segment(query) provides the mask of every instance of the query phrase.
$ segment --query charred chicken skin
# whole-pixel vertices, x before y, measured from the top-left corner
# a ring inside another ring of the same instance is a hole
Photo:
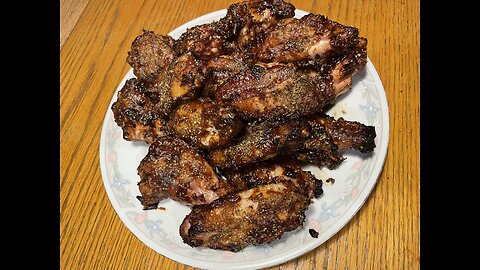
[[[261,0],[251,0],[233,4],[228,9],[226,17],[233,21],[237,29],[240,29],[236,38],[236,44],[243,49],[250,50],[263,36],[265,32],[277,24],[282,19],[294,17],[295,6],[282,0],[269,0],[265,1]]]
[[[176,54],[173,49],[174,39],[169,36],[163,36],[155,34],[153,31],[143,30],[142,34],[135,38],[132,44],[131,49],[128,53],[127,61],[134,69],[134,73],[137,78],[141,80],[148,80],[159,72],[165,69],[176,58]]]
[[[205,149],[214,149],[225,145],[230,142],[235,135],[242,129],[243,125],[242,121],[235,114],[232,108],[230,107],[216,105],[213,101],[201,98],[201,99],[190,101],[180,105],[173,113],[169,122],[169,127],[176,135],[197,147]]]
[[[318,113],[307,119],[299,118],[283,121],[266,121],[259,123],[253,123],[248,126],[244,135],[227,147],[210,151],[208,158],[212,164],[220,168],[236,168],[257,162],[274,158],[280,156],[291,156],[301,161],[313,163],[321,167],[326,166],[331,169],[335,168],[344,160],[340,151],[351,149],[365,153],[373,151],[375,144],[374,140],[376,136],[375,128],[353,121],[347,121],[342,118],[337,120],[322,113]]]
[[[185,217],[180,227],[180,234],[184,242],[191,246],[196,247],[200,246],[215,249],[237,252],[249,245],[259,245],[271,242],[279,238],[286,232],[294,230],[301,226],[305,219],[305,212],[310,204],[313,197],[319,197],[323,192],[321,188],[322,182],[309,173],[302,171],[294,162],[259,164],[246,170],[246,172],[234,172],[229,174],[235,182],[244,187],[254,187],[237,193],[231,193],[207,205],[194,206],[191,213]]]
[[[295,119],[288,121],[252,123],[247,127],[244,135],[236,142],[225,148],[212,150],[208,157],[211,162],[211,164],[220,168],[238,167],[264,160],[271,159],[282,154],[293,153],[302,148],[304,142],[310,135],[310,128],[307,122],[301,119]]]
[[[282,20],[276,24],[274,28],[266,34],[264,39],[255,49],[256,55],[260,61],[269,62],[283,62],[285,63],[313,59],[323,58],[333,53],[343,52],[353,48],[358,42],[358,29],[354,27],[346,26],[328,19],[323,15],[309,14],[299,19],[295,18],[291,18]]]
[[[288,118],[296,118],[310,114],[320,110],[335,99],[336,95],[331,82],[328,77],[319,76],[317,72],[310,70],[300,70],[291,64],[262,64],[258,63],[252,67],[235,75],[217,88],[216,95],[216,100],[221,103],[234,107],[241,116],[246,119],[265,119]]]
[[[127,80],[127,81],[123,87],[118,93],[117,100],[113,103],[111,108],[113,112],[115,121],[120,128],[121,126],[123,133],[123,139],[130,141],[144,141],[150,144],[157,137],[161,137],[168,134],[167,122],[166,121],[161,114],[156,113],[154,109],[157,99],[155,94],[146,92],[142,83],[135,78]]]
[[[223,176],[229,184],[230,190],[240,192],[252,188],[273,183],[288,182],[293,182],[298,188],[299,192],[304,193],[308,196],[317,198],[323,193],[322,186],[322,181],[316,178],[312,173],[302,170],[301,166],[294,160],[285,158],[266,161],[258,162],[239,169],[226,169],[221,172]]]
[[[328,67],[322,67],[320,71],[313,69],[303,69],[291,63],[287,64],[273,63],[256,63],[252,68],[248,68],[230,77],[215,90],[215,97],[217,101],[234,107],[243,118],[251,119],[297,118],[321,111],[327,105],[333,102],[340,95],[349,89],[352,83],[352,76],[356,75],[367,63],[366,42],[362,38],[355,49],[341,57],[337,57],[335,62],[331,63]]]
[[[191,99],[197,95],[197,91],[204,85],[204,62],[197,59],[190,53],[187,53],[177,58],[165,69],[157,74],[155,78],[150,81],[145,85],[148,92],[158,93],[159,100],[155,106],[155,110],[163,112],[166,116],[170,114],[177,103],[181,100],[186,100]]]
[[[167,136],[158,139],[151,144],[147,154],[141,162],[137,169],[139,175],[141,180],[138,185],[141,194],[138,198],[142,204],[147,209],[156,208],[160,200],[167,198],[171,198],[185,205],[190,205],[207,204],[225,195],[227,186],[226,182],[218,178],[213,169],[203,157],[197,151],[182,140],[175,137]]]

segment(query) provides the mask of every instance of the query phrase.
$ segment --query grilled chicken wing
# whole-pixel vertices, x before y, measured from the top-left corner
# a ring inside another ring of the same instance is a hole
[[[113,103],[111,108],[113,112],[114,118],[118,126],[122,128],[124,139],[130,141],[144,141],[151,144],[155,138],[167,135],[168,131],[166,120],[159,113],[158,115],[154,109],[157,100],[155,94],[146,92],[141,82],[138,79],[134,78],[126,81],[126,82],[122,89],[117,93],[117,100]]]
[[[158,139],[150,145],[147,155],[143,159],[137,169],[139,175],[141,180],[138,185],[141,195],[137,197],[146,209],[151,209],[156,207],[159,201],[168,197],[187,205],[207,204],[222,196],[226,193],[227,183],[217,177],[213,169],[201,155],[196,150],[180,139],[175,137],[167,136]]]
[[[216,149],[210,152],[208,157],[213,165],[221,168],[238,167],[264,160],[270,159],[283,153],[290,153],[302,148],[304,142],[310,135],[310,128],[307,122],[301,119],[295,119],[287,121],[253,123],[247,126],[245,134],[238,139],[234,144],[222,149]]]
[[[292,159],[284,158],[258,162],[239,169],[228,169],[222,170],[222,174],[228,182],[231,189],[237,191],[237,192],[264,185],[283,182],[293,182],[298,187],[300,192],[304,192],[307,196],[317,198],[323,193],[322,186],[322,181],[316,178],[312,173],[302,170],[301,166]]]
[[[187,102],[179,106],[172,114],[169,123],[169,127],[181,138],[195,146],[206,149],[214,149],[225,145],[242,129],[243,125],[241,121],[234,113],[232,108],[215,104],[212,100],[200,99]]]
[[[235,75],[218,87],[215,94],[217,101],[234,107],[243,118],[250,119],[258,119],[295,118],[313,113],[319,110],[334,100],[336,96],[329,78],[320,76],[317,72],[310,70],[299,70],[292,64],[266,64],[256,63],[254,67],[241,72]]]
[[[215,95],[216,101],[235,107],[241,116],[248,119],[271,119],[280,117],[287,118],[295,118],[318,112],[325,106],[331,103],[351,86],[353,76],[359,72],[366,64],[367,60],[366,49],[366,40],[361,39],[356,48],[340,57],[335,58],[335,61],[328,65],[317,65],[307,69],[292,63],[287,64],[275,63],[257,63],[252,68],[248,68],[232,76],[217,88]]]
[[[163,36],[155,34],[153,31],[143,30],[142,34],[135,38],[132,44],[131,49],[128,53],[127,61],[134,69],[134,73],[136,77],[142,80],[147,80],[151,77],[156,75],[159,72],[165,69],[177,57],[172,47],[174,43],[174,39],[169,36]]]
[[[255,49],[255,54],[261,61],[268,62],[276,61],[285,63],[313,59],[323,58],[335,53],[346,51],[355,47],[358,42],[358,29],[354,27],[346,26],[328,19],[324,15],[309,14],[299,19],[295,18],[291,18],[282,20],[275,25],[272,30],[267,32],[263,41],[258,44]]]
[[[240,167],[257,162],[271,159],[278,156],[290,156],[301,161],[311,162],[321,167],[326,166],[331,169],[336,168],[344,159],[340,152],[349,149],[357,150],[364,153],[373,151],[375,144],[374,140],[376,135],[374,126],[366,126],[358,122],[347,121],[342,118],[337,120],[322,113],[318,113],[307,119],[302,118],[280,121],[266,121],[259,123],[252,123],[246,128],[246,133],[226,148],[212,150],[208,156],[211,164],[220,168]]]
[[[337,145],[340,151],[350,149],[356,150],[365,153],[373,151],[375,147],[375,140],[376,134],[374,126],[368,126],[356,121],[347,121],[341,117],[336,119],[323,113],[320,113],[309,118],[309,123],[312,128],[314,133],[316,132],[320,134],[326,132],[332,139],[335,145]],[[322,131],[315,131],[320,130]]]
[[[192,27],[182,34],[179,39],[175,41],[174,48],[178,54],[183,54],[191,51],[197,58],[204,60],[208,60],[214,57],[225,53],[228,47],[238,33],[239,29],[236,27],[234,22],[227,16],[217,21]]]
[[[296,186],[293,182],[286,181],[260,186],[237,193],[231,193],[207,205],[193,207],[191,213],[185,217],[180,227],[180,235],[185,243],[194,247],[200,246],[215,249],[237,252],[249,245],[259,245],[271,242],[279,238],[286,232],[294,230],[303,224],[306,211],[311,202],[311,198],[305,188]]]
[[[240,48],[249,49],[256,43],[258,39],[262,37],[266,31],[276,25],[279,20],[286,18],[290,18],[294,16],[295,7],[293,5],[282,0],[251,0],[233,4],[228,9],[226,17],[234,21],[237,28],[240,29],[236,42]]]
[[[231,54],[218,56],[208,61],[207,66],[207,73],[205,81],[205,86],[202,95],[205,97],[215,98],[215,94],[217,91],[218,86],[222,84],[231,77],[236,74],[244,70],[248,69],[251,65],[252,59],[251,55],[239,50],[240,49],[235,49]]]
[[[235,43],[243,47],[253,41],[256,35],[275,24],[280,18],[294,17],[294,6],[281,0],[252,0],[233,4],[228,8],[226,16],[217,21],[189,28],[175,43],[174,47],[177,54],[183,54],[190,51],[198,58],[204,60],[208,60],[219,55],[226,54],[231,43]]]
[[[154,79],[153,79],[146,84],[146,91],[156,93],[158,94],[159,100],[155,106],[155,110],[162,112],[166,115],[170,114],[178,100],[184,100],[194,98],[197,94],[197,90],[203,87],[205,70],[204,69],[205,63],[197,59],[191,53],[187,53],[177,58],[165,69],[157,74]]]
[[[367,126],[361,123],[354,121],[348,121],[342,118],[336,119],[323,113],[319,113],[309,118],[308,122],[311,128],[311,136],[305,141],[303,149],[294,153],[293,157],[301,161],[313,163],[320,167],[325,166],[330,169],[334,169],[345,159],[340,152],[350,149],[358,151],[362,153],[372,152],[375,147],[375,140],[376,134],[374,126]]]

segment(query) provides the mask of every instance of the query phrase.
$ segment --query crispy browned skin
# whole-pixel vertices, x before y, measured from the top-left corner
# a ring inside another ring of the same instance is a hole
[[[250,67],[252,59],[250,55],[236,48],[231,54],[218,56],[208,61],[207,66],[207,73],[205,81],[205,86],[202,95],[206,97],[215,98],[215,94],[219,85],[223,84],[227,80],[234,75]]]
[[[259,33],[274,25],[280,18],[294,17],[294,6],[281,0],[269,0],[263,1],[252,0],[233,4],[228,8],[227,15],[219,20],[214,22],[196,26],[190,28],[176,40],[174,45],[175,51],[179,54],[183,54],[190,51],[198,58],[204,60],[208,60],[219,55],[228,53],[228,47],[234,42],[242,47],[244,47],[251,43]]]
[[[278,21],[285,18],[290,18],[294,16],[295,7],[293,5],[282,0],[251,0],[233,4],[229,6],[226,17],[232,20],[237,28],[240,29],[236,42],[240,48],[249,49],[263,37],[264,33],[277,24]]]
[[[364,153],[372,152],[375,147],[375,140],[376,134],[374,126],[367,126],[361,123],[354,121],[348,121],[342,118],[336,119],[323,113],[320,113],[309,117],[308,122],[311,128],[311,136],[304,142],[304,149],[296,152],[293,156],[298,160],[315,164],[320,167],[325,166],[330,169],[334,169],[345,159],[340,152],[348,149],[355,150]]]
[[[263,64],[257,63],[253,68],[245,70],[233,76],[217,88],[216,95],[216,101],[235,107],[239,114],[246,119],[264,119],[287,118],[295,118],[313,113],[319,111],[326,105],[332,102],[336,96],[330,77],[321,76],[316,72],[312,70],[300,70],[292,64]]]
[[[287,121],[279,121],[273,122],[267,121],[259,123],[253,123],[248,126],[244,135],[239,138],[237,142],[232,145],[222,149],[216,149],[210,152],[208,157],[213,165],[221,168],[238,167],[264,160],[267,160],[282,154],[295,152],[302,148],[304,142],[310,135],[310,128],[307,122],[302,119],[295,119]]]
[[[322,186],[322,181],[318,179],[311,173],[307,171],[303,171],[300,165],[292,159],[284,158],[259,162],[237,169],[228,169],[222,170],[222,174],[229,183],[229,186],[236,191],[241,191],[260,186],[274,183],[278,183],[288,181],[292,182],[299,188],[298,192],[303,193],[309,197],[313,197],[317,198],[323,193]]]
[[[222,196],[226,193],[226,182],[218,178],[213,169],[208,163],[196,150],[180,139],[175,137],[167,136],[158,139],[150,145],[148,153],[140,163],[137,170],[141,180],[138,185],[141,194],[138,198],[142,204],[147,209],[155,208],[160,200],[169,197],[186,205],[190,205],[207,204]]]
[[[355,150],[365,153],[373,151],[375,147],[374,139],[376,135],[374,126],[367,126],[355,121],[347,121],[342,118],[337,120],[323,113],[319,113],[306,118],[299,118],[281,121],[266,121],[259,123],[251,123],[247,128],[244,135],[227,147],[211,151],[208,156],[211,164],[220,168],[235,168],[280,156],[290,156],[301,161],[313,163],[321,167],[326,166],[331,169],[337,167],[344,159],[340,152],[349,149]]]
[[[340,151],[349,149],[353,149],[365,153],[373,151],[376,145],[374,140],[376,136],[375,127],[373,126],[368,126],[356,121],[348,121],[341,117],[337,119],[322,113],[321,113],[309,118],[309,124],[315,129],[313,131],[322,129],[331,137],[335,145],[337,145]]]
[[[196,96],[198,91],[204,85],[204,67],[205,63],[197,59],[190,53],[186,53],[175,59],[166,69],[159,73],[150,81],[146,85],[146,90],[158,94],[159,100],[155,107],[156,110],[168,115],[176,105],[177,101],[190,99]]]
[[[321,111],[327,105],[333,102],[340,95],[349,89],[352,83],[352,77],[365,67],[367,60],[366,47],[367,43],[365,39],[361,38],[354,49],[343,55],[332,58],[332,63],[319,65],[315,60],[311,66],[301,66],[291,63],[287,64],[273,63],[257,63],[251,68],[246,68],[242,71],[231,76],[222,84],[218,86],[215,92],[215,97],[217,101],[234,107],[243,118],[251,119],[297,118]]]
[[[180,234],[184,242],[193,247],[199,246],[222,250],[237,252],[249,245],[261,245],[280,238],[284,233],[300,227],[304,221],[306,211],[311,202],[311,198],[302,192],[291,182],[281,182],[261,186],[237,193],[229,194],[207,205],[193,207],[191,213],[185,217],[180,227]]]
[[[190,101],[179,106],[171,116],[169,123],[170,128],[181,138],[195,146],[205,149],[214,149],[225,145],[242,129],[243,124],[239,118],[235,114],[232,108],[215,104],[213,101],[201,98],[201,99]]]
[[[117,94],[117,100],[113,103],[111,108],[113,112],[115,121],[120,128],[121,126],[123,133],[123,139],[130,141],[144,141],[150,144],[157,137],[165,136],[168,132],[166,121],[160,114],[157,114],[153,108],[157,102],[155,94],[146,92],[141,82],[135,78],[127,80],[127,81],[123,87]]]
[[[263,40],[255,49],[256,55],[261,61],[268,62],[274,61],[279,62],[291,62],[300,61],[308,59],[315,59],[327,57],[332,53],[336,53],[348,50],[356,46],[358,42],[358,29],[354,27],[349,27],[333,21],[329,20],[323,15],[309,14],[299,19],[295,18],[291,18],[282,20],[274,26],[272,30],[268,32]]]
[[[169,36],[163,36],[155,34],[153,31],[143,30],[142,34],[136,37],[132,44],[131,49],[128,53],[127,61],[134,69],[134,73],[140,80],[148,80],[151,76],[155,76],[158,72],[166,68],[174,59],[176,55],[172,47],[174,43],[174,39]]]
[[[332,78],[333,87],[337,97],[347,90],[348,90],[352,83],[352,77],[361,71],[365,66],[367,62],[367,40],[364,38],[359,38],[359,42],[357,43],[356,47],[347,53],[343,55],[335,57],[335,63],[330,65],[334,68],[329,72]]]
[[[198,58],[204,60],[208,60],[214,57],[225,53],[230,42],[234,39],[237,34],[239,29],[235,28],[235,23],[228,17],[224,17],[218,21],[196,26],[190,28],[175,41],[174,48],[178,54],[183,54],[187,52],[191,52]]]

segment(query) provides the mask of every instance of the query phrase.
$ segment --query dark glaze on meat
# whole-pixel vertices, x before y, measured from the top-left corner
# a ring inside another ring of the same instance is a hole
[[[146,90],[158,94],[159,100],[155,107],[156,110],[162,112],[166,115],[170,114],[173,109],[179,100],[187,100],[197,96],[197,90],[204,86],[204,67],[205,63],[197,59],[190,53],[187,53],[177,58],[171,63],[167,69],[157,74],[155,78],[150,81],[146,85]]]
[[[143,206],[147,209],[155,208],[158,205],[159,201],[168,197],[187,205],[207,204],[223,196],[226,192],[227,183],[217,177],[213,169],[208,163],[197,151],[182,140],[175,137],[167,136],[158,139],[150,145],[148,153],[137,168],[138,174],[141,180],[138,184],[142,195],[138,197]]]
[[[295,6],[282,0],[269,0],[265,1],[259,0],[251,0],[230,5],[228,9],[226,17],[232,20],[237,28],[240,29],[236,42],[240,48],[249,50],[263,37],[264,33],[277,24],[282,19],[294,17]]]
[[[174,45],[175,51],[179,54],[183,54],[190,51],[198,58],[204,60],[208,60],[219,55],[226,54],[230,45],[234,42],[242,47],[252,42],[259,33],[272,26],[280,19],[294,16],[294,6],[281,0],[272,0],[260,1],[254,0],[233,4],[228,8],[226,16],[217,21],[211,23],[195,26],[190,28],[176,40]]]
[[[347,91],[352,83],[352,77],[365,67],[367,60],[366,47],[367,41],[361,37],[354,49],[342,55],[334,57],[328,64],[319,64],[317,60],[310,63],[305,62],[303,67],[292,63],[287,64],[273,63],[257,63],[251,68],[246,68],[225,80],[225,82],[218,86],[215,92],[215,97],[217,101],[234,107],[243,118],[251,119],[296,118],[319,112],[327,105],[333,102],[340,95]]]
[[[305,162],[312,163],[320,167],[326,166],[330,169],[333,169],[340,165],[345,158],[342,156],[341,152],[348,149],[355,150],[365,153],[372,152],[375,147],[375,140],[376,134],[374,126],[367,126],[361,123],[354,121],[348,121],[342,118],[336,119],[323,113],[319,113],[308,118],[308,122],[311,128],[311,136],[304,142],[304,148],[292,155],[298,160]]]
[[[333,21],[329,20],[323,15],[309,14],[299,19],[295,18],[291,18],[282,20],[270,31],[266,34],[264,39],[255,49],[255,54],[261,61],[268,62],[276,61],[285,63],[312,59],[324,58],[334,52],[346,51],[356,46],[358,42],[358,29],[354,27],[349,27]]]
[[[316,115],[309,118],[309,123],[313,130],[323,130],[316,133],[326,132],[331,138],[340,151],[350,149],[356,150],[365,153],[372,152],[376,146],[374,140],[376,136],[375,127],[373,126],[368,126],[356,121],[348,121],[341,117],[335,120],[334,118],[322,113],[317,115]]]
[[[235,49],[231,54],[218,56],[208,61],[207,66],[207,72],[205,86],[202,95],[205,97],[209,97],[215,100],[215,93],[217,92],[217,88],[227,80],[234,75],[246,69],[250,68],[252,60],[251,56],[244,52],[239,50],[240,49]]]
[[[230,187],[237,191],[241,191],[260,186],[274,183],[287,182],[293,182],[297,188],[297,192],[302,193],[309,197],[313,197],[317,198],[323,194],[322,185],[322,181],[318,179],[311,173],[307,171],[303,171],[300,165],[292,159],[284,158],[259,162],[243,167],[240,169],[226,169],[222,171],[222,175],[227,179]]]
[[[180,227],[180,234],[184,242],[193,247],[201,247],[237,252],[249,245],[260,245],[280,238],[284,233],[295,229],[301,226],[305,219],[305,213],[312,200],[298,189],[293,182],[281,182],[261,186],[237,193],[229,194],[207,205],[193,207],[191,213],[185,217]]]
[[[122,128],[124,139],[130,141],[144,141],[150,144],[157,137],[161,137],[168,134],[168,130],[166,121],[161,114],[157,114],[154,108],[157,101],[156,95],[151,93],[146,92],[142,83],[135,78],[133,78],[126,81],[126,82],[122,89],[117,93],[117,100],[113,103],[111,108],[113,112],[114,118],[118,126]]]
[[[287,121],[273,122],[267,121],[259,123],[253,123],[248,126],[244,135],[240,137],[238,141],[228,147],[221,149],[216,149],[210,152],[208,156],[211,164],[220,168],[238,167],[264,160],[267,160],[282,154],[292,153],[302,149],[304,141],[310,136],[310,128],[307,122],[301,119],[294,119]]]
[[[172,61],[177,57],[172,47],[174,43],[174,39],[169,36],[163,36],[155,34],[153,31],[143,30],[142,34],[136,37],[131,46],[131,51],[128,52],[127,62],[134,68],[134,73],[140,80],[148,80],[151,76],[155,76],[159,72],[167,68]]]
[[[183,54],[191,51],[197,58],[204,60],[208,60],[214,57],[225,53],[229,43],[236,37],[239,29],[237,30],[234,23],[227,16],[218,21],[192,27],[182,34],[179,39],[175,41],[174,48],[178,54]]]
[[[241,116],[247,119],[297,118],[303,116],[319,111],[326,105],[332,102],[336,97],[330,77],[321,77],[317,72],[310,70],[299,70],[292,64],[271,64],[256,64],[250,69],[245,70],[235,75],[218,87],[215,95],[217,101],[234,107]]]
[[[242,129],[243,124],[239,118],[234,113],[233,108],[216,104],[211,100],[200,98],[200,99],[187,102],[179,106],[172,114],[169,123],[169,127],[174,131],[176,135],[197,147],[205,149],[214,149],[225,145],[230,142],[233,137]]]
[[[301,161],[313,163],[321,167],[326,166],[331,169],[336,168],[344,159],[340,152],[349,149],[357,150],[364,153],[373,151],[375,146],[374,140],[376,135],[374,126],[366,126],[356,121],[347,121],[342,118],[337,120],[322,113],[311,116],[307,119],[299,118],[283,121],[266,121],[259,123],[251,123],[247,128],[245,134],[227,147],[210,151],[208,157],[212,165],[222,168],[236,168],[281,156],[289,156]]]

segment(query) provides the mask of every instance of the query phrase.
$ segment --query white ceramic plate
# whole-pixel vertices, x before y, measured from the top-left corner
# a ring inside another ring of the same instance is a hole
[[[373,65],[369,60],[364,70],[355,76],[352,88],[337,100],[336,105],[327,112],[336,118],[342,117],[375,126],[377,136],[375,140],[376,146],[374,152],[367,155],[350,152],[345,153],[346,160],[335,170],[322,169],[312,166],[303,168],[311,171],[319,178],[324,180],[332,176],[336,181],[332,184],[323,183],[324,195],[314,201],[306,213],[306,219],[303,227],[285,234],[282,238],[271,243],[255,247],[251,246],[237,253],[200,248],[193,248],[183,243],[179,233],[179,227],[185,216],[190,212],[189,208],[169,199],[162,201],[158,206],[166,209],[144,211],[136,196],[140,195],[137,184],[140,180],[136,169],[140,161],[147,154],[148,146],[142,142],[130,142],[123,140],[121,130],[115,123],[110,107],[117,97],[117,93],[128,79],[134,77],[132,69],[128,72],[116,90],[105,116],[100,143],[100,163],[103,180],[109,199],[121,219],[131,232],[153,250],[175,261],[195,267],[210,269],[256,269],[276,265],[297,257],[319,246],[335,234],[353,217],[363,204],[374,187],[382,169],[386,154],[389,137],[389,122],[388,105],[381,81]],[[189,27],[219,19],[227,14],[225,9],[196,18],[174,30],[168,34],[176,39]],[[312,238],[307,231],[311,228],[315,229],[319,234],[318,238]],[[303,17],[307,12],[296,9],[296,17]]]

